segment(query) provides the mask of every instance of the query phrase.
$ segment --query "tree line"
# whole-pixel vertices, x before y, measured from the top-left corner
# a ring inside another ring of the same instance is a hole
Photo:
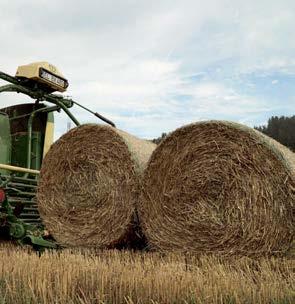
[[[272,138],[291,149],[291,150],[295,152],[295,116],[288,117],[284,116],[272,116],[268,121],[266,125],[262,126],[255,127],[255,129],[267,135]]]
[[[295,152],[295,116],[288,117],[284,116],[272,116],[268,121],[266,125],[258,126],[253,127],[259,131],[272,138],[291,149],[291,150]],[[153,139],[152,142],[159,144],[167,135],[167,133],[163,133],[160,137]]]

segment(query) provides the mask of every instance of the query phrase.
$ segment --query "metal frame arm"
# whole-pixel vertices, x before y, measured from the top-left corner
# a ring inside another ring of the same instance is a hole
[[[54,104],[58,106],[68,115],[75,125],[79,126],[80,125],[79,121],[75,117],[69,110],[74,104],[82,108],[96,116],[96,117],[113,126],[116,127],[114,123],[100,114],[96,112],[94,112],[71,99],[65,98],[61,95],[51,94],[39,88],[30,88],[24,85],[22,81],[15,77],[9,75],[0,71],[0,78],[12,84],[0,86],[0,93],[5,92],[15,92],[24,94],[38,101],[46,101]]]
[[[5,164],[0,164],[0,169],[11,171],[21,172],[24,173],[35,174],[39,174],[40,172],[41,171],[37,170],[26,168],[14,166],[9,165]]]
[[[75,101],[73,101],[74,103],[75,104],[80,107],[89,112],[98,118],[107,123],[116,128],[116,125],[110,120],[100,114],[89,109]]]
[[[10,84],[8,85],[4,85],[0,87],[0,93],[5,92],[15,92],[19,93],[20,92],[17,88],[18,85]],[[23,93],[26,94],[27,94],[27,92]]]
[[[0,71],[0,78],[8,82],[15,84],[19,84],[19,80],[16,78],[12,76]]]
[[[40,90],[31,90],[21,85],[17,84],[8,84],[10,85],[5,85],[0,87],[0,93],[5,92],[11,92],[22,93],[30,97],[39,101],[47,101],[56,105],[63,109],[64,111],[77,126],[81,125],[80,124],[79,122],[74,116],[68,109],[74,105],[74,102],[70,99],[63,98],[63,97],[52,94],[45,94]],[[1,74],[0,77],[1,79]]]

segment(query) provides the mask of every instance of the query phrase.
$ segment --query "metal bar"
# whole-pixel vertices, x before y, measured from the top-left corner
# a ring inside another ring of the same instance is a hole
[[[40,218],[40,215],[36,213],[21,213],[20,216],[21,217],[24,219],[24,218],[28,219],[28,218],[30,219],[35,218],[33,219],[38,218]]]
[[[13,204],[16,203],[24,203],[26,205],[31,205],[36,206],[36,202],[32,202],[30,198],[16,198],[14,195],[12,199],[8,194],[9,203]]]
[[[34,196],[37,194],[33,192],[29,192],[21,191],[19,189],[7,187],[7,190],[12,190],[16,192],[18,192],[13,195],[18,196],[20,196],[21,195],[34,197]]]
[[[11,83],[18,84],[19,84],[19,83],[18,79],[12,76],[0,71],[0,78]]]
[[[8,197],[9,203],[10,203],[12,207],[14,207],[18,204],[22,204],[20,205],[24,206],[24,210],[22,212],[26,213],[27,212],[33,212],[38,213],[38,209],[37,207],[33,209],[29,207],[32,207],[29,205],[24,201],[23,200],[16,203],[12,202]],[[29,210],[26,209],[30,208],[29,209]],[[30,210],[31,209],[33,210]]]
[[[63,104],[65,107],[70,108],[72,107],[74,103],[72,99],[65,98],[61,95],[53,94],[43,94],[43,98],[42,100],[50,102],[56,104]]]
[[[4,85],[0,87],[0,93],[5,92],[18,92],[16,89],[16,85],[8,84],[10,85]]]
[[[69,108],[73,106],[73,102],[71,99],[63,98],[62,96],[53,94],[48,94],[41,90],[31,89],[29,89],[17,82],[16,84],[12,84],[6,85],[0,87],[0,93],[3,92],[13,92],[22,93],[29,96],[34,99],[38,99],[40,101],[47,101],[55,104],[58,105],[62,104],[65,107]]]
[[[110,120],[106,118],[100,114],[96,112],[95,114],[94,112],[94,115],[105,122],[109,124],[115,128],[116,128],[116,125]]]
[[[12,171],[26,173],[33,174],[37,175],[40,174],[40,171],[26,168],[13,166],[10,165],[0,164],[0,169],[2,169]]]
[[[36,179],[32,179],[26,178],[15,176],[9,176],[9,177],[13,183],[14,181],[17,182],[24,182],[25,184],[29,184],[33,183],[33,184],[37,185],[37,181]],[[5,176],[3,175],[3,177],[7,177]]]
[[[32,112],[28,121],[28,132],[27,151],[27,168],[31,169],[31,159],[32,141],[32,129],[34,116],[38,113],[43,112],[41,113],[46,113],[56,111],[57,111],[61,108],[58,106],[54,106],[50,107],[40,108]]]
[[[105,122],[113,126],[114,127],[116,127],[116,125],[110,120],[98,113],[91,110],[75,101],[73,101],[74,103],[75,104],[85,110],[89,112]]]
[[[27,113],[27,114],[20,115],[18,116],[14,116],[9,118],[10,122],[12,120],[14,120],[27,117],[28,115],[29,117],[31,113]]]
[[[41,91],[36,91],[28,89],[25,87],[19,84],[12,84],[8,85],[5,85],[0,87],[0,93],[3,92],[13,92],[22,93],[29,96],[34,99],[40,99],[42,98],[44,94],[43,95]]]
[[[28,223],[33,223],[31,224],[35,223],[34,224],[38,223],[42,223],[41,219],[22,219],[23,222]]]
[[[37,186],[38,185],[33,185],[20,183],[14,182],[10,182],[9,181],[8,186],[15,187],[20,187],[20,188],[22,187],[27,188],[31,188],[35,189]]]
[[[59,105],[70,118],[75,124],[77,126],[81,125],[80,124],[79,122],[74,116],[62,102],[57,101],[56,104]]]
[[[16,78],[7,74],[0,72],[0,78],[9,82],[13,84],[1,86],[0,88],[0,92],[13,92],[22,93],[29,96],[34,99],[41,101],[47,101],[56,105],[63,109],[70,118],[74,123],[75,125],[79,126],[80,124],[78,120],[74,116],[68,109],[68,108],[72,107],[74,103],[83,108],[104,121],[115,127],[115,124],[106,118],[99,114],[94,112],[79,104],[75,102],[71,99],[65,98],[62,95],[48,94],[43,91],[39,89],[29,89],[21,84],[21,82]]]
[[[24,208],[30,208],[30,207],[34,208],[35,212],[36,211],[37,205],[35,204],[31,204],[32,202],[30,198],[24,198],[14,199],[14,196],[13,198],[8,195],[7,196],[10,204],[11,203],[13,205],[19,203],[21,203],[25,205],[26,207]]]
[[[36,207],[34,208],[30,207],[26,207],[25,205],[23,213],[24,211],[24,213],[27,212],[38,212],[38,208]]]

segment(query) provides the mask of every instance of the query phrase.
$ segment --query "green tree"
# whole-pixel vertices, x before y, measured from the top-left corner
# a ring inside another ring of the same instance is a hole
[[[167,135],[167,133],[161,133],[163,134],[159,137],[155,139],[152,139],[152,142],[156,144],[160,144],[160,143]]]
[[[279,116],[272,116],[268,121],[267,125],[265,126],[259,126],[254,128],[261,132],[276,140],[282,144],[288,147],[292,150],[295,151],[295,116],[287,117],[283,116],[277,117]]]

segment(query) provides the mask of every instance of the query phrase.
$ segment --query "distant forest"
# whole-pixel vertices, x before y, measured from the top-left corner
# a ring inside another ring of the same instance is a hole
[[[167,133],[161,133],[163,134],[159,137],[155,139],[152,139],[152,142],[156,144],[159,144],[167,135]]]
[[[290,117],[280,116],[273,116],[268,120],[267,125],[261,126],[255,126],[254,128],[259,131],[271,137],[279,142],[284,145],[288,147],[295,152],[295,116]],[[162,133],[161,137],[151,140],[158,145],[167,135],[167,133]]]
[[[265,126],[259,126],[254,128],[261,132],[276,140],[282,144],[290,148],[291,150],[295,152],[295,116],[290,117],[280,116],[281,117],[276,116],[272,116],[268,121],[267,125]]]

